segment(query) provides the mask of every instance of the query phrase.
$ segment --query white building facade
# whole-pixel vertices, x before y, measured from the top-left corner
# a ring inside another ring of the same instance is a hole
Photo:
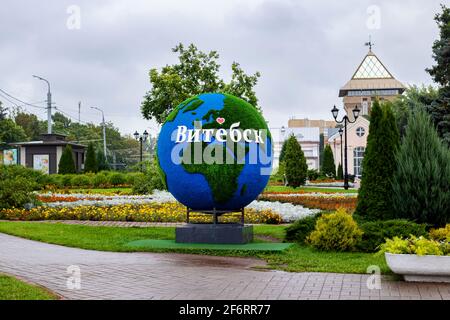
[[[319,149],[320,145],[320,131],[318,127],[302,127],[300,128],[283,128],[280,132],[278,141],[275,141],[274,148],[273,167],[276,168],[279,166],[279,158],[281,151],[283,143],[292,135],[294,135],[299,143],[305,156],[309,169],[314,169],[319,170],[319,166],[320,164],[319,159],[320,153]]]

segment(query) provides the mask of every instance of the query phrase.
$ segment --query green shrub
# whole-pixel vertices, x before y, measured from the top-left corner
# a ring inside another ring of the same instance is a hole
[[[450,223],[450,190],[449,186],[450,176],[450,150],[439,137],[437,132],[428,115],[424,111],[418,110],[409,115],[405,134],[396,157],[397,163],[397,169],[393,178],[392,205],[395,211],[396,218],[403,218],[421,223],[427,223],[437,227]]]
[[[394,239],[387,239],[385,243],[381,245],[380,253],[388,252],[394,254],[406,254],[429,255],[446,255],[450,254],[450,246],[446,243],[441,243],[437,241],[427,239],[423,237],[418,237],[412,236],[408,239],[404,239],[397,237],[392,238]]]
[[[71,186],[82,187],[88,187],[93,184],[91,179],[90,176],[82,174],[78,174],[80,175],[73,175],[70,182],[71,184]]]
[[[45,184],[45,180],[48,176],[39,171],[29,168],[24,167],[20,165],[0,165],[0,179],[4,180],[7,179],[12,179],[18,177],[22,177],[28,180],[32,181],[36,183],[36,190],[44,186]]]
[[[295,222],[286,228],[286,232],[285,239],[287,241],[294,241],[300,243],[305,243],[306,238],[310,235],[310,233],[314,230],[317,219],[321,216],[320,212],[319,214],[308,216],[295,221]]]
[[[32,204],[36,203],[36,195],[32,192],[36,187],[36,183],[25,178],[21,177],[17,177],[13,179],[8,179],[0,181],[0,208],[19,208],[23,207],[27,204]]]
[[[108,179],[110,184],[114,186],[122,185],[126,183],[125,175],[122,173],[116,172],[109,175]]]
[[[65,187],[69,187],[73,184],[71,184],[72,177],[75,175],[71,174],[64,174],[62,175],[61,176],[61,181],[63,186]]]
[[[108,179],[107,174],[106,174],[103,172],[99,173],[98,173],[93,177],[92,182],[94,187],[103,187],[107,185],[108,183]]]
[[[357,248],[359,251],[370,252],[374,252],[378,250],[380,245],[384,243],[387,238],[416,236],[427,236],[426,225],[424,224],[419,224],[406,220],[398,219],[396,220],[374,221],[361,223],[360,226],[363,232],[361,241],[357,244]]]
[[[149,175],[141,173],[138,177],[135,178],[132,188],[132,193],[135,194],[150,194],[154,191],[154,187],[152,183],[152,179]]]
[[[434,240],[439,241],[445,241],[450,242],[450,224],[447,224],[444,228],[434,229],[430,230],[429,237]]]
[[[56,174],[45,175],[43,186],[49,186],[57,188],[61,188],[64,187],[62,180],[62,175]]]
[[[139,172],[129,172],[125,174],[125,175],[126,184],[132,185],[134,184],[136,179],[140,178],[143,174],[144,173]]]
[[[38,171],[17,165],[12,165],[8,166],[0,165],[0,208],[24,207],[27,204],[32,204],[36,202],[36,198],[32,191],[41,189],[44,185],[44,181],[45,175]]]
[[[353,250],[361,239],[362,233],[357,224],[353,219],[351,215],[346,212],[345,209],[339,209],[334,213],[323,215],[317,220],[314,231],[307,237],[307,242],[317,249],[325,251],[348,251]]]
[[[318,179],[320,174],[317,170],[313,169],[309,169],[307,172],[307,176],[309,181],[314,181]]]

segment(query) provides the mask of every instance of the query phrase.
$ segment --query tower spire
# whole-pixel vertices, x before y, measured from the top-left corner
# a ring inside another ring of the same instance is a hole
[[[369,35],[369,41],[364,44],[365,46],[369,46],[369,51],[371,51],[373,45],[374,45],[371,40],[371,35]]]

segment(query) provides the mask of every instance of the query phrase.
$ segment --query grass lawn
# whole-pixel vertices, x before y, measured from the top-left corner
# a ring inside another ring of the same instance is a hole
[[[15,278],[6,275],[0,274],[0,300],[50,300],[57,299],[57,297],[46,290],[42,288],[23,282]]]
[[[100,227],[46,223],[26,222],[0,222],[0,232],[40,241],[85,249],[109,251],[144,251],[139,248],[130,248],[127,244],[132,241],[144,239],[174,239],[174,227],[127,228],[113,227]],[[380,267],[382,273],[390,273],[383,256],[377,256],[367,253],[353,253],[321,252],[305,246],[295,245],[280,253],[270,253],[235,251],[199,250],[147,249],[145,251],[172,252],[184,252],[217,255],[251,256],[265,259],[271,268],[289,271],[329,272],[346,273],[366,273],[367,267],[371,265],[376,265]],[[259,240],[282,241],[285,227],[280,225],[254,225],[255,235]]]
[[[269,185],[265,188],[264,192],[298,192],[300,191],[305,192],[309,192],[313,193],[314,192],[335,193],[357,193],[357,189],[350,189],[346,190],[342,188],[335,188],[317,187],[303,186],[295,189],[291,187],[283,186],[274,186]]]

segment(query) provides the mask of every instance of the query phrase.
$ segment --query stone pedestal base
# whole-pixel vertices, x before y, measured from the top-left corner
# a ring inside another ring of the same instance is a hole
[[[178,227],[176,229],[176,242],[185,243],[200,243],[223,244],[244,244],[253,241],[253,226],[249,225],[233,224],[187,224],[186,226]]]

